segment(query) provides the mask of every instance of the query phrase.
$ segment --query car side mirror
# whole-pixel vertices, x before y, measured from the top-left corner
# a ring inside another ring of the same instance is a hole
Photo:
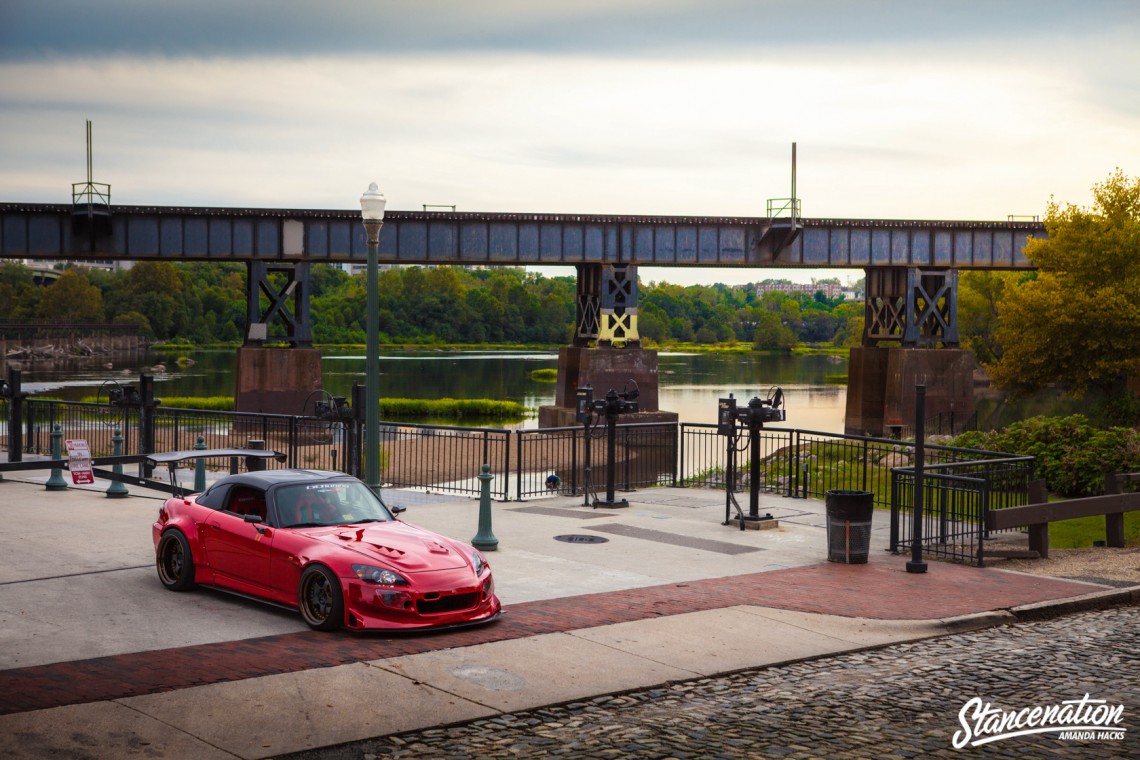
[[[264,520],[260,515],[254,514],[245,514],[243,517],[244,522],[254,525],[255,529],[258,533],[263,535],[267,532],[268,528],[263,525]]]
[[[394,506],[389,508],[390,512],[395,516],[399,515],[406,511],[407,508],[403,506]]]

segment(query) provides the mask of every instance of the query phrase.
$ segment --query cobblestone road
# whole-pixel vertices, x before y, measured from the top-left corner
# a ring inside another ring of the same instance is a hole
[[[975,756],[1034,758],[1077,757],[1140,758],[1140,607],[1122,607],[1031,623],[1020,624],[808,662],[695,680],[659,688],[480,720],[456,726],[387,737],[288,756],[293,760],[370,760],[374,758],[830,758],[960,757]],[[951,746],[964,703],[976,696],[1005,712],[1081,698],[1085,695],[1123,707],[1123,740],[1061,741],[1055,733],[1006,739],[958,751]]]

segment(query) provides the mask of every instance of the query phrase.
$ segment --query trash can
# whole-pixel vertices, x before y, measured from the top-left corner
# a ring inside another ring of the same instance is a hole
[[[852,564],[867,563],[870,549],[870,537],[874,504],[874,494],[868,491],[850,490],[828,490],[825,495],[827,533],[828,541],[828,561]]]

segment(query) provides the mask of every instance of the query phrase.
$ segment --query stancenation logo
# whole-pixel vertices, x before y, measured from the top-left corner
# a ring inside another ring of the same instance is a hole
[[[1027,707],[1018,710],[1004,711],[977,697],[966,702],[959,712],[958,717],[961,728],[951,737],[954,748],[975,747],[1006,739],[1037,734],[1057,734],[1057,739],[1071,741],[1123,741],[1127,730],[1123,725],[1123,704],[1111,705],[1106,700],[1092,699],[1087,692],[1082,698],[1062,701],[1058,704]]]

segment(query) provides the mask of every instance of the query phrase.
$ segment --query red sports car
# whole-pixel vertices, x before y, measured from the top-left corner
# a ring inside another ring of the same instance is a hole
[[[181,591],[202,584],[300,610],[307,625],[318,630],[414,629],[474,624],[494,620],[501,612],[488,563],[482,554],[471,546],[404,523],[393,516],[404,510],[387,508],[363,482],[341,473],[309,470],[265,470],[223,477],[200,494],[165,500],[153,528],[158,576],[166,589]]]

